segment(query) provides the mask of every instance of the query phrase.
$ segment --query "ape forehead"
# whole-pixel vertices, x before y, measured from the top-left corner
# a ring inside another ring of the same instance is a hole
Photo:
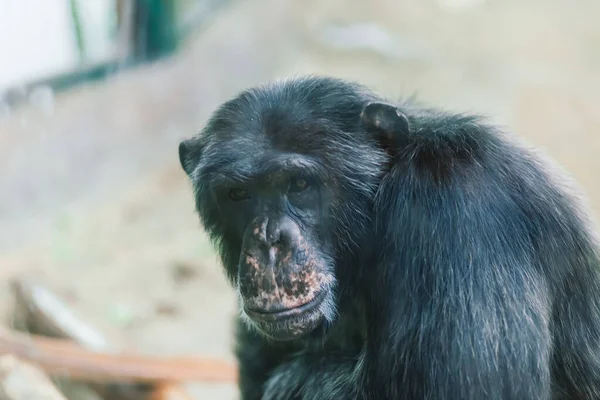
[[[319,136],[326,135],[332,124],[324,118],[315,119],[312,113],[299,106],[294,107],[284,104],[264,105],[250,109],[245,109],[244,107],[234,108],[233,112],[215,114],[218,122],[212,126],[210,131],[213,141],[221,148],[226,149],[230,152],[237,148],[252,149],[257,152],[265,153],[282,152],[305,154],[318,149],[320,143]]]
[[[377,173],[384,160],[384,156],[361,130],[360,115],[362,108],[375,98],[360,86],[333,78],[309,77],[285,80],[249,89],[221,105],[213,114],[203,132],[205,147],[201,163],[203,175],[216,172],[229,176],[236,180],[246,180],[274,169],[283,168],[291,172],[295,170],[313,171],[322,178],[329,180],[362,181]]]
[[[207,165],[202,169],[201,176],[209,181],[214,188],[231,186],[243,183],[261,183],[270,185],[283,182],[293,176],[300,176],[317,178],[322,181],[329,180],[326,168],[319,161],[303,155],[291,153],[275,153],[253,152],[251,153],[240,153],[229,162],[216,165]]]

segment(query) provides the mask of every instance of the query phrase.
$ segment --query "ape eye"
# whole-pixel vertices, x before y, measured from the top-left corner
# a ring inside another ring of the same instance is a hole
[[[307,189],[310,185],[308,181],[306,179],[302,178],[292,178],[290,182],[289,191],[289,192],[296,193],[301,192]]]
[[[239,201],[249,198],[247,190],[239,188],[233,188],[229,190],[229,198],[234,201]]]

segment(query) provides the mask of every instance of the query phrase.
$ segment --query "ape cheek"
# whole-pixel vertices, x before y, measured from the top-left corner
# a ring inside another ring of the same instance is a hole
[[[282,294],[285,302],[289,303],[289,308],[293,308],[295,304],[301,305],[311,301],[318,295],[325,284],[328,278],[326,274],[316,272],[316,268],[312,267],[308,267],[297,272],[292,272],[288,274],[282,274],[281,282],[278,282],[278,286],[282,288]]]

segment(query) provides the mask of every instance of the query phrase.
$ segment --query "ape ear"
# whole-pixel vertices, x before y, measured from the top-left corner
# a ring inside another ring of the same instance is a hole
[[[187,139],[180,142],[178,150],[179,155],[179,159],[181,166],[187,175],[191,176],[196,167],[197,166],[202,153],[203,147],[199,140],[196,138],[190,138],[192,139]]]
[[[410,124],[407,117],[401,110],[394,106],[389,104],[376,102],[366,105],[361,114],[361,120],[367,132],[371,133],[385,151],[391,155],[395,154],[396,150],[406,142],[407,136],[410,132]]]

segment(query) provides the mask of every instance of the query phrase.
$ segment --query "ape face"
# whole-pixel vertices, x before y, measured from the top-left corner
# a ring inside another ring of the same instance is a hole
[[[312,331],[324,321],[331,322],[336,311],[334,291],[339,261],[366,231],[368,207],[374,192],[376,175],[384,161],[376,146],[366,140],[366,135],[353,134],[359,129],[362,105],[357,103],[355,88],[348,90],[349,102],[347,108],[337,100],[333,105],[327,105],[328,91],[327,82],[323,82],[322,96],[310,98],[300,91],[288,95],[273,87],[266,87],[246,92],[221,106],[215,113],[200,136],[180,143],[180,162],[194,184],[197,209],[205,227],[216,244],[231,281],[237,288],[241,302],[242,316],[271,339],[288,340],[300,337]],[[319,89],[312,88],[311,95],[319,94]]]
[[[221,208],[220,218],[226,230],[227,239],[241,244],[237,266],[237,285],[245,315],[265,334],[276,339],[291,339],[312,331],[328,312],[334,280],[332,260],[326,249],[319,244],[318,232],[327,233],[327,227],[318,222],[325,220],[328,207],[329,192],[316,175],[312,176],[308,169],[294,170],[291,165],[302,166],[302,157],[293,155],[284,159],[275,172],[241,181],[217,182],[213,180],[213,189],[217,196],[216,201]]]

